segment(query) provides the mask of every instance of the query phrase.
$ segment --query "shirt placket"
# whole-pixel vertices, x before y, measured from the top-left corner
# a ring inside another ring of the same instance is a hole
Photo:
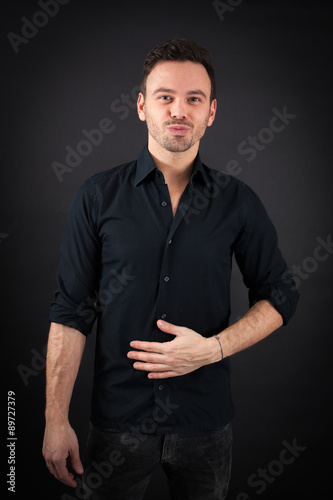
[[[159,194],[160,218],[164,228],[166,237],[162,262],[160,271],[159,284],[159,293],[157,307],[157,319],[167,320],[168,316],[167,297],[170,280],[171,271],[169,261],[170,261],[168,249],[172,242],[169,236],[173,223],[173,218],[171,201],[168,187],[165,183],[163,174],[160,172],[156,172],[156,182]]]
[[[157,303],[157,316],[156,320],[160,319],[168,321],[170,313],[168,303],[168,297],[172,290],[174,276],[171,266],[171,254],[174,243],[173,239],[177,229],[184,215],[184,211],[177,210],[175,216],[173,217],[171,201],[168,188],[164,181],[163,173],[157,172],[156,177],[156,181],[158,188],[160,199],[160,211],[162,220],[164,225],[167,230],[163,257],[161,265],[159,281],[159,291]],[[167,400],[170,396],[167,378],[160,380],[154,380],[155,406],[153,416],[157,426],[165,421],[168,417],[168,412],[163,412],[163,402]],[[183,207],[188,206],[190,198],[189,194],[190,190],[187,187],[180,201]]]

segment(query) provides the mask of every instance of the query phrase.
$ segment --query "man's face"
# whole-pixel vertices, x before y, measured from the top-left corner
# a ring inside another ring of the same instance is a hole
[[[205,132],[207,126],[211,126],[214,120],[216,111],[216,99],[210,103],[211,83],[207,72],[203,65],[188,61],[183,62],[173,61],[165,61],[157,64],[148,76],[146,84],[146,93],[145,98],[140,92],[138,100],[138,111],[140,120],[147,122],[150,142],[154,142],[171,152],[185,152],[200,141]]]

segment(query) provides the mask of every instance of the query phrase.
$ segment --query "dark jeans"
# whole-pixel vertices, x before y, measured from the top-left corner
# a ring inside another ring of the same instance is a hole
[[[230,424],[220,429],[195,433],[162,435],[131,433],[100,428],[90,423],[85,460],[85,471],[83,481],[86,500],[142,500],[150,478],[157,464],[161,463],[167,477],[171,500],[225,500],[230,477],[231,463],[232,432]]]

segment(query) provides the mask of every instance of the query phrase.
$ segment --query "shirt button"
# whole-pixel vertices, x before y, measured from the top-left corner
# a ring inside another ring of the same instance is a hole
[[[168,243],[169,244],[173,243],[172,242],[172,239],[170,239]]]
[[[167,316],[164,312],[161,316],[161,319],[166,319]]]
[[[163,390],[164,386],[163,388],[163,385],[160,385],[158,388],[160,391]]]
[[[160,204],[164,207],[168,206],[167,205],[167,202],[164,201]]]
[[[170,278],[167,276],[165,276],[164,279],[165,282],[168,282]]]

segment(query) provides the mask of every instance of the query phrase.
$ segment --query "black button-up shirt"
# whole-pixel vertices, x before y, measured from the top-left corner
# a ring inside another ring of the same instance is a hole
[[[159,330],[155,322],[161,318],[176,325],[188,327],[207,337],[220,332],[228,326],[230,311],[230,281],[233,253],[249,290],[249,305],[261,299],[268,299],[281,314],[285,325],[294,312],[299,297],[284,260],[278,248],[276,232],[262,204],[255,193],[241,181],[226,174],[206,167],[197,155],[192,176],[181,198],[174,218],[169,193],[162,172],[158,171],[146,147],[137,160],[95,175],[88,179],[77,192],[70,208],[61,249],[62,254],[58,272],[58,286],[50,314],[51,321],[73,327],[85,334],[89,333],[97,316],[96,354],[91,415],[91,420],[100,426],[128,431],[167,433],[186,432],[218,428],[229,422],[234,414],[229,385],[229,359],[205,366],[189,374],[161,380],[148,380],[147,372],[136,370],[127,355],[132,340],[169,342],[173,337]]]

